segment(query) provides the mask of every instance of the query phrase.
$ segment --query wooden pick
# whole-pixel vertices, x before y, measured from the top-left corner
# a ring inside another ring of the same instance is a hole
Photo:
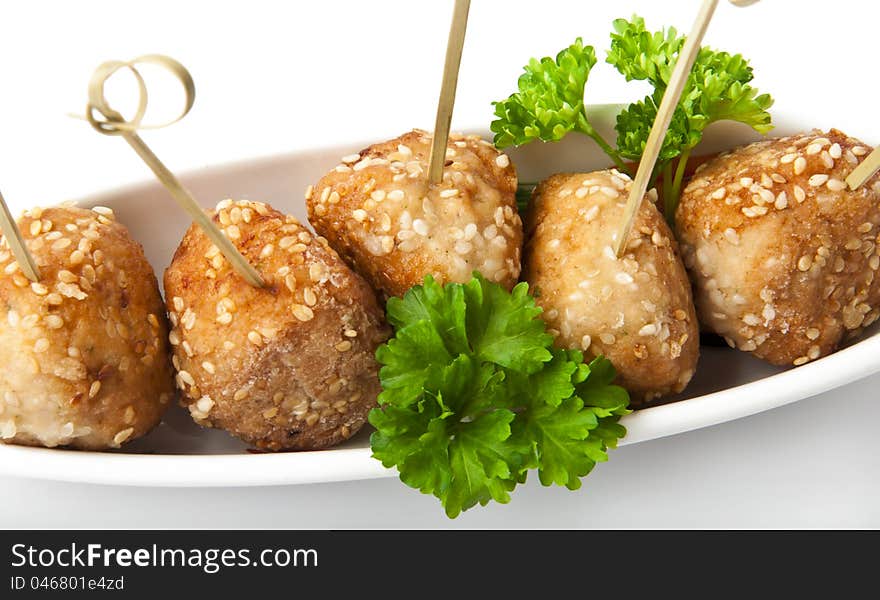
[[[869,154],[848,176],[845,181],[850,190],[855,190],[860,187],[880,169],[880,146]]]
[[[470,4],[470,0],[456,0],[447,46],[441,90],[438,104],[429,163],[428,177],[431,184],[436,184],[441,181],[446,155],[446,150],[455,98],[459,71]]]
[[[700,49],[701,43],[719,0],[704,0],[684,45],[679,54],[646,143],[625,209],[623,222],[616,241],[615,252],[619,258],[625,247],[639,207],[648,187],[649,181],[675,110],[678,104],[689,74]]]
[[[34,282],[38,282],[40,278],[40,273],[32,256],[26,246],[19,229],[9,210],[1,192],[0,194],[0,226],[7,242],[19,266],[28,279]]]
[[[190,193],[144,142],[136,132],[140,129],[156,129],[175,123],[184,117],[193,106],[195,93],[194,83],[190,74],[183,65],[167,56],[159,55],[145,55],[128,62],[114,61],[105,62],[96,69],[89,83],[89,103],[87,107],[86,118],[95,130],[106,135],[119,135],[128,143],[148,166],[177,202],[201,228],[237,272],[252,286],[264,287],[265,283],[261,276],[201,208]],[[145,63],[155,64],[168,70],[178,79],[184,88],[186,96],[185,107],[174,120],[155,125],[146,125],[142,123],[147,108],[147,89],[143,78],[137,70],[135,65]],[[127,120],[117,111],[111,108],[104,94],[104,87],[108,78],[121,69],[128,69],[134,76],[139,89],[139,104],[132,119]]]

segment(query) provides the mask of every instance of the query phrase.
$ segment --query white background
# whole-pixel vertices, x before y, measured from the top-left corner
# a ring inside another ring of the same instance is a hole
[[[158,52],[174,56],[191,68],[199,95],[190,116],[167,130],[145,133],[145,139],[173,170],[186,170],[235,159],[355,140],[387,139],[414,127],[432,128],[452,0],[280,2],[82,1],[72,2],[5,2],[0,5],[0,187],[14,211],[35,203],[47,204],[148,177],[147,169],[120,140],[101,136],[65,113],[83,111],[89,74],[102,61]],[[880,527],[880,375],[826,394],[736,422],[617,450],[575,493],[531,484],[516,492],[510,505],[476,509],[450,523],[434,501],[392,480],[268,488],[205,490],[119,488],[0,478],[0,527],[811,527]],[[870,2],[767,0],[743,10],[721,3],[705,43],[747,55],[756,69],[755,85],[776,97],[775,112],[802,116],[815,127],[835,126],[857,136],[874,109],[876,94],[873,59],[878,11]],[[528,57],[554,54],[578,35],[603,50],[612,19],[639,12],[652,28],[670,24],[687,31],[698,1],[473,0],[453,127],[485,127],[491,118],[490,102],[510,94]],[[631,101],[644,91],[599,62],[587,85],[589,102]],[[121,79],[111,89],[111,102],[131,100]],[[175,98],[173,88],[158,85],[155,96]],[[168,114],[174,107],[156,98],[158,114]]]

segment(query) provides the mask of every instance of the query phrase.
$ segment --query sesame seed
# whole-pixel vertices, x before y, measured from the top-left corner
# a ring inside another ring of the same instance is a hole
[[[735,245],[739,245],[740,241],[739,235],[735,230],[731,228],[724,229],[724,236],[731,244]]]
[[[623,272],[618,272],[615,276],[615,282],[622,284],[628,284],[633,283],[634,280],[632,276],[627,273]]]
[[[815,328],[810,328],[806,330],[806,337],[811,340],[815,340],[819,338],[820,334],[819,330]]]
[[[583,198],[587,196],[589,192],[588,188],[586,187],[579,187],[575,192],[575,196],[578,198]]]
[[[589,350],[590,347],[592,343],[592,339],[590,335],[584,335],[581,340],[581,346],[584,351]]]
[[[101,381],[97,380],[91,384],[88,394],[88,398],[92,399],[96,397],[100,391],[101,387]]]
[[[41,353],[46,351],[49,349],[50,343],[48,339],[44,338],[39,338],[35,343],[33,349],[34,353]]]
[[[796,185],[793,188],[794,195],[796,200],[801,203],[805,200],[806,196],[805,191],[800,186]]]
[[[67,270],[60,270],[57,275],[58,279],[66,283],[74,283],[78,281],[79,277]]]
[[[802,174],[805,170],[807,165],[806,160],[804,157],[799,156],[794,162],[793,169],[796,175]]]
[[[720,200],[724,198],[728,190],[724,187],[722,187],[717,189],[712,193],[711,197],[716,200]]]
[[[114,437],[113,440],[116,445],[120,445],[130,438],[134,431],[134,429],[130,427],[117,433]]]
[[[742,317],[742,321],[747,325],[752,326],[756,326],[760,324],[760,319],[758,316],[751,313],[747,313]]]
[[[507,168],[510,164],[509,157],[505,154],[501,154],[495,158],[495,162],[498,167],[503,168]]]
[[[233,398],[236,401],[240,401],[247,397],[249,392],[245,389],[243,388],[238,390],[234,393]]]
[[[429,228],[426,221],[422,219],[415,219],[412,224],[413,230],[418,234],[422,236],[427,236],[429,232]]]
[[[449,189],[441,191],[439,195],[442,198],[451,198],[456,196],[459,194],[459,190],[455,188],[451,188],[453,189]]]
[[[788,164],[794,161],[798,156],[796,153],[790,153],[783,155],[780,160],[781,165],[782,164]]]
[[[464,241],[459,241],[455,243],[454,249],[457,254],[464,255],[470,253],[473,248],[472,243]]]
[[[801,256],[797,264],[798,269],[801,271],[807,271],[811,268],[812,264],[812,257],[805,255]]]
[[[821,352],[819,346],[814,345],[809,348],[807,355],[809,359],[814,360],[820,357]]]
[[[810,143],[806,148],[806,155],[813,155],[819,153],[822,149],[823,145],[816,143]]]
[[[749,177],[743,177],[741,178],[740,178],[739,182],[742,187],[746,188],[750,187],[753,183],[753,178]]]
[[[828,180],[826,186],[829,190],[836,191],[840,191],[846,188],[845,182],[839,179],[833,178]]]
[[[179,312],[183,311],[185,306],[184,302],[182,298],[178,296],[174,296],[172,300],[173,308],[174,306],[175,311]]]
[[[208,396],[202,396],[196,403],[196,407],[198,411],[205,414],[209,413],[215,404],[213,400]]]
[[[344,332],[344,336],[352,338],[357,337],[357,331],[353,329],[346,329]]]
[[[51,250],[61,250],[65,249],[71,245],[72,241],[68,238],[60,238],[54,242],[51,246]]]
[[[50,329],[58,329],[62,327],[64,322],[61,316],[55,315],[48,315],[45,319],[46,326]]]
[[[774,319],[776,315],[775,308],[770,304],[765,304],[762,312],[762,316],[766,321],[770,321]]]
[[[335,345],[335,349],[340,352],[344,352],[350,350],[352,346],[351,342],[347,340],[343,340],[345,341],[340,342]]]
[[[41,221],[32,221],[29,227],[29,229],[31,236],[35,237],[40,234],[41,230]]]
[[[334,190],[335,191],[331,191],[329,196],[328,201],[331,204],[335,204],[339,202],[341,198],[340,194]]]
[[[349,164],[357,163],[361,158],[360,154],[354,153],[356,154],[350,154],[342,157],[341,162]]]
[[[799,366],[809,362],[809,358],[806,356],[802,356],[797,358],[793,361],[793,365],[795,366]]]
[[[396,189],[398,190],[393,190],[386,195],[389,200],[398,201],[405,199],[405,194],[402,190]]]
[[[808,180],[808,184],[813,187],[817,187],[822,185],[826,183],[829,179],[829,175],[821,173],[812,175]]]
[[[228,313],[223,313],[217,316],[216,321],[221,324],[227,324],[231,323],[233,319],[233,314],[226,312]]]
[[[292,305],[292,312],[296,318],[300,321],[305,322],[310,321],[314,316],[313,311],[307,306],[296,304]]]
[[[599,335],[600,340],[603,344],[610,345],[614,344],[616,341],[616,337],[610,333],[605,332]]]
[[[317,302],[317,298],[315,292],[310,287],[306,287],[303,291],[303,298],[307,306],[314,306]]]
[[[214,374],[215,373],[215,369],[214,364],[208,361],[204,361],[201,366],[204,370],[210,374]]]
[[[253,344],[257,346],[261,346],[263,342],[262,337],[255,331],[250,331],[247,335],[248,340]]]
[[[773,203],[775,197],[773,193],[769,189],[761,188],[758,193],[758,195],[763,202],[768,203]]]
[[[48,288],[44,285],[38,282],[33,282],[30,287],[34,293],[40,296],[44,296],[48,294]]]
[[[640,328],[638,335],[643,336],[651,336],[657,334],[657,325],[653,323],[650,323]]]
[[[178,375],[183,382],[191,386],[195,385],[195,381],[192,375],[188,371],[184,370],[179,370]]]
[[[788,205],[787,195],[785,191],[781,191],[776,197],[774,204],[774,207],[779,210],[785,209]]]
[[[867,149],[861,146],[856,146],[851,149],[851,152],[856,156],[862,156],[866,154],[867,153]]]

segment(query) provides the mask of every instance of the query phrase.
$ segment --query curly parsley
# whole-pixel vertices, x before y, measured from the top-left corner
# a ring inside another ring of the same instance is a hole
[[[621,170],[628,171],[623,160],[639,160],[684,39],[673,27],[649,33],[642,18],[634,15],[631,20],[615,19],[606,61],[614,66],[627,80],[646,80],[654,91],[642,100],[631,103],[618,114],[615,128],[617,133],[616,148],[612,148],[588,122],[583,101],[584,89],[590,71],[596,63],[594,48],[583,45],[580,39],[553,59],[531,60],[519,80],[517,92],[505,100],[494,103],[496,120],[491,125],[497,147],[518,146],[536,140],[557,141],[573,130],[592,137]],[[663,189],[659,190],[667,219],[673,220],[687,163],[693,148],[699,143],[706,127],[715,121],[730,120],[745,123],[761,134],[772,129],[769,109],[774,100],[749,85],[753,77],[752,67],[742,56],[702,47],[696,60],[664,141],[652,178],[652,183],[663,175]]]
[[[536,468],[541,483],[579,489],[582,479],[626,433],[618,418],[627,413],[628,393],[612,383],[616,373],[608,360],[600,357],[586,365],[580,352],[555,349],[526,283],[520,283],[510,292],[476,274],[469,283],[440,285],[430,276],[400,299],[389,299],[387,314],[396,334],[377,351],[382,387],[378,408],[370,412],[369,421],[376,429],[371,438],[372,454],[387,467],[397,467],[403,483],[439,498],[450,518],[473,506],[494,500],[505,504],[516,485],[525,481],[528,471]]]

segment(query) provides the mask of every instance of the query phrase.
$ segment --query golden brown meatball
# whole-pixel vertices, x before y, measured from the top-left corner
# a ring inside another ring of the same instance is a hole
[[[880,316],[880,285],[875,277],[880,261],[877,248],[880,225],[880,180],[876,176],[854,192],[843,181],[870,148],[834,129],[826,133],[819,132],[757,142],[716,158],[697,172],[685,190],[676,217],[683,253],[695,287],[696,303],[703,327],[724,336],[731,345],[779,365],[799,365],[834,351],[846,333],[856,334]]]
[[[343,157],[342,163],[306,191],[309,220],[317,232],[327,238],[331,246],[376,288],[388,295],[400,296],[430,273],[440,282],[467,282],[475,270],[510,289],[519,280],[522,225],[515,204],[516,172],[507,155],[501,154],[489,143],[476,136],[450,135],[442,183],[432,187],[426,178],[431,138],[426,132],[416,130],[389,141],[373,145],[357,154]]]
[[[534,192],[526,220],[527,240],[524,261],[524,278],[538,294],[537,303],[544,308],[544,316],[561,347],[583,349],[588,356],[606,355],[618,370],[619,382],[632,393],[634,406],[668,393],[682,391],[694,374],[699,352],[699,338],[690,287],[670,230],[650,199],[643,200],[623,257],[618,260],[612,248],[620,227],[631,180],[615,170],[580,174],[557,174],[543,181]]]
[[[177,382],[194,419],[201,425],[221,428],[262,449],[273,450],[322,448],[347,439],[362,427],[380,389],[374,352],[389,334],[373,290],[328,247],[325,239],[311,235],[297,220],[258,202],[225,200],[219,204],[212,218],[268,283],[266,289],[252,287],[236,273],[199,227],[190,226],[165,274],[166,303],[173,328],[170,334]]]
[[[0,440],[8,443],[98,449],[115,448],[148,432],[155,426],[175,393],[166,339],[168,332],[164,310],[154,273],[141,248],[107,208],[86,209],[68,206],[27,211],[18,224],[42,276],[38,283],[31,283],[21,272],[4,239],[0,252],[0,297],[3,315],[0,319]]]

